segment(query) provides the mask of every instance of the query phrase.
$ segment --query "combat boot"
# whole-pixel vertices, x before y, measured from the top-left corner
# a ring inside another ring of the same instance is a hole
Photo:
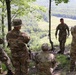
[[[58,54],[64,54],[64,52],[60,50],[59,52],[58,50]]]
[[[13,72],[10,70],[9,69],[6,75],[13,75]]]

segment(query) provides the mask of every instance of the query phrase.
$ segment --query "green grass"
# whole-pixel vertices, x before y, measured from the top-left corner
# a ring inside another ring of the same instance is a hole
[[[67,56],[63,55],[57,55],[56,58],[59,63],[60,63],[59,66],[59,67],[63,68],[64,72],[65,71],[69,70],[70,66],[70,60],[67,60]]]
[[[4,66],[6,65],[2,63],[2,69],[3,71],[7,70],[6,66]]]

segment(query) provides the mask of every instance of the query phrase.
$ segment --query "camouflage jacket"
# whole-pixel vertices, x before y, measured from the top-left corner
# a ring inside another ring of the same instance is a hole
[[[4,42],[0,37],[0,44],[3,44]]]
[[[56,36],[59,29],[59,36],[66,35],[67,35],[67,30],[68,32],[68,36],[69,34],[69,27],[65,24],[61,25],[63,24],[59,24],[56,29],[56,33],[55,34]]]
[[[53,68],[54,67],[56,62],[55,57],[51,52],[50,54],[47,50],[47,52],[42,52],[38,53],[35,57],[36,63],[37,63],[39,68]]]
[[[72,45],[73,47],[74,45],[76,49],[76,26],[75,26],[71,28],[72,40],[71,46]]]
[[[30,38],[26,33],[21,32],[14,29],[10,31],[9,31],[7,35],[6,36],[7,40],[9,44],[10,50],[11,48],[12,56],[16,56],[16,57],[21,56],[27,55],[27,49],[26,44],[29,42]],[[13,55],[13,54],[14,54],[15,55]]]

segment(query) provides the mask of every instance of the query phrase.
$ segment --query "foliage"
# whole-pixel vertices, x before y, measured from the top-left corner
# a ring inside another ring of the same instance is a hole
[[[39,6],[33,3],[37,0],[19,0],[21,1],[17,0],[12,0],[11,5],[12,14],[12,18],[24,16],[28,15],[29,13],[33,15],[33,16],[39,20],[40,18],[41,20],[41,16],[38,11],[40,10],[44,12],[47,10],[43,7],[41,6]],[[36,13],[36,14],[35,15],[35,13]]]
[[[63,6],[57,7],[55,7],[55,10],[53,6],[52,9],[51,12],[52,10],[52,15],[60,17],[69,18],[76,19],[76,15],[75,12],[76,14],[76,9],[72,7],[68,8],[64,5],[64,7]],[[63,8],[65,7],[65,9]],[[68,10],[68,11],[67,12],[67,10]]]
[[[13,17],[16,16],[14,17],[19,16],[21,16],[28,13],[29,11],[27,10],[31,7],[30,6],[27,0],[19,0],[21,1],[17,0],[12,0],[11,3],[11,8]]]
[[[6,65],[2,63],[2,70],[5,71],[7,70],[6,66],[4,66]]]
[[[55,1],[56,5],[58,5],[60,3],[65,2],[63,3],[68,3],[70,1],[68,0],[53,0],[51,1]]]
[[[68,69],[69,69],[70,62],[67,58],[67,56],[63,55],[57,55],[56,60],[57,58],[58,63],[59,61],[60,63],[59,67],[63,68],[64,70]],[[66,65],[67,65],[67,66],[66,67]],[[66,68],[67,69],[65,69],[65,68]]]
[[[74,8],[76,6],[74,3],[72,3],[72,1],[66,5],[66,4],[61,4],[57,6],[56,5],[53,5],[53,3],[52,2],[51,13],[53,16],[57,16],[57,17],[63,17],[63,18],[71,18],[71,19],[76,19],[76,9]],[[67,10],[69,10],[67,11]],[[73,5],[72,4],[73,4]],[[72,6],[71,5],[72,5]]]
[[[41,49],[41,45],[44,41],[42,43],[40,42],[43,38],[47,36],[47,32],[37,31],[31,30],[32,33],[30,34],[31,38],[30,42],[29,43],[31,49],[35,51],[41,50],[40,47]],[[30,28],[32,28],[31,26]],[[36,27],[35,28],[36,30]],[[39,29],[39,28],[38,27],[38,29]]]

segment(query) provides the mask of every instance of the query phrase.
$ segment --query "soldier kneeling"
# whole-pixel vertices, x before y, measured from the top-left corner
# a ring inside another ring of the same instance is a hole
[[[5,64],[8,71],[6,75],[13,75],[12,71],[11,62],[10,58],[8,56],[4,50],[0,47],[0,61]],[[0,40],[0,44],[3,44],[4,41],[1,39]]]
[[[49,48],[47,43],[46,43],[42,44],[42,45],[41,49],[42,47],[42,51],[35,56],[36,65],[38,72],[39,75],[52,75],[53,69],[56,63],[56,62],[54,54],[50,53],[48,50]]]

